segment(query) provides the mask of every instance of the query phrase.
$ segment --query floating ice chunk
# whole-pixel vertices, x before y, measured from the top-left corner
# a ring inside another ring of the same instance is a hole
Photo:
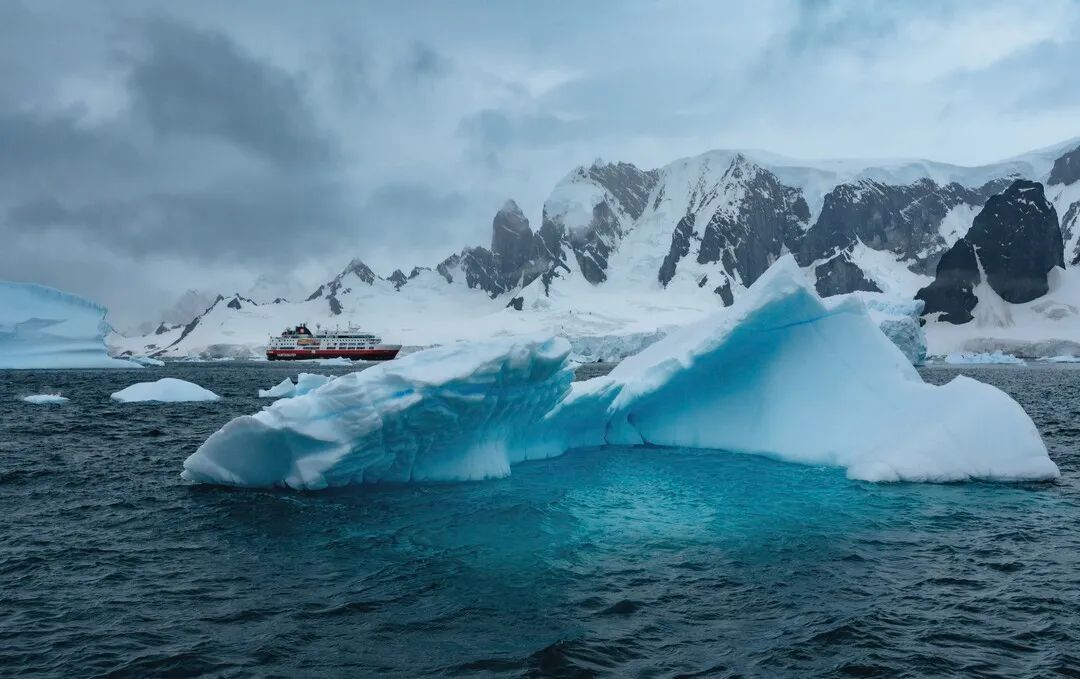
[[[343,357],[337,357],[339,358],[317,359],[316,364],[323,366],[348,366],[353,364],[353,360]]]
[[[613,443],[705,448],[761,454],[793,462],[844,467],[852,478],[876,481],[953,481],[967,479],[1051,479],[1059,474],[1030,418],[1015,401],[996,388],[961,376],[941,387],[925,384],[904,354],[882,334],[859,299],[820,300],[790,256],[778,260],[731,308],[672,333],[621,363],[607,376],[571,385],[566,340],[507,340],[434,349],[336,379],[303,396],[279,401],[255,415],[237,418],[215,433],[185,463],[183,476],[190,481],[248,486],[314,488],[364,482],[480,479],[505,475],[514,461],[555,456],[575,447]]]
[[[108,357],[103,339],[109,328],[105,321],[106,311],[105,307],[84,298],[41,285],[0,281],[0,369],[97,368],[140,368],[138,364]]]
[[[25,402],[33,404],[61,404],[66,403],[70,400],[58,393],[56,394],[42,394],[25,396],[21,399]]]
[[[236,418],[214,434],[185,461],[183,476],[190,481],[245,486],[282,486],[311,489],[355,483],[483,479],[508,475],[510,464],[524,459],[540,419],[567,393],[573,375],[566,359],[571,348],[566,340],[546,339],[509,339],[472,344],[455,344],[415,353],[404,358],[336,378],[304,395],[277,401],[255,415]]]
[[[961,365],[968,364],[1000,364],[1025,365],[1025,361],[1009,354],[1005,354],[999,351],[989,353],[957,352],[947,354],[944,359],[944,363]]]
[[[316,374],[300,373],[295,384],[290,378],[285,378],[282,382],[267,390],[259,390],[257,395],[261,398],[278,398],[299,396],[314,390],[331,380],[330,376]]]
[[[258,398],[278,398],[292,396],[296,386],[290,377],[286,377],[279,383],[269,389],[262,389],[258,390]]]
[[[147,382],[137,383],[112,394],[111,398],[124,403],[154,401],[159,402],[179,402],[212,401],[219,400],[220,396],[196,384],[175,378],[163,378],[153,382]]]
[[[1056,356],[1045,357],[1038,360],[1051,363],[1069,363],[1080,362],[1080,356],[1068,355],[1058,355]]]

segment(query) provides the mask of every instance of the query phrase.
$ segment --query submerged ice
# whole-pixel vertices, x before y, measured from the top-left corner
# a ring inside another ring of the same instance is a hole
[[[881,332],[858,296],[823,300],[809,286],[791,257],[776,262],[732,307],[671,334],[619,364],[609,375],[571,385],[568,343],[562,340],[512,339],[434,349],[336,379],[304,395],[276,402],[256,415],[237,418],[215,433],[184,463],[184,477],[190,481],[245,486],[282,486],[311,489],[354,483],[481,479],[506,475],[514,462],[555,456],[575,447],[611,444],[706,448],[763,455],[794,462],[845,467],[849,477],[874,481],[952,481],[968,479],[1049,479],[1059,475],[1032,421],[1016,402],[994,387],[961,376],[941,387],[925,384],[906,356]]]
[[[141,367],[128,361],[110,358],[107,354],[104,339],[109,327],[105,322],[106,308],[82,297],[37,284],[0,281],[0,369],[96,368]]]

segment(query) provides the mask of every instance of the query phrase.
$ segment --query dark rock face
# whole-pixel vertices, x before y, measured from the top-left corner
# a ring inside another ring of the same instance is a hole
[[[397,269],[386,279],[393,284],[396,290],[400,290],[402,286],[407,283],[408,279],[400,269]]]
[[[733,293],[731,288],[730,281],[726,281],[723,285],[719,286],[714,289],[714,293],[719,295],[725,307],[730,306],[734,303]]]
[[[537,236],[534,261],[522,277],[525,284],[539,276],[546,276],[545,288],[560,269],[569,270],[567,263],[568,251],[572,253],[584,278],[594,284],[601,284],[607,277],[608,259],[625,234],[619,216],[620,212],[633,220],[641,216],[645,209],[649,195],[659,179],[658,171],[643,171],[631,164],[623,163],[607,164],[595,163],[588,168],[580,167],[571,175],[571,180],[595,184],[605,189],[611,195],[595,205],[589,223],[584,225],[567,225],[562,223],[561,218],[550,215],[545,207],[540,231]]]
[[[697,261],[702,264],[719,262],[732,279],[737,274],[745,285],[751,285],[776,260],[785,244],[801,232],[801,225],[810,219],[809,208],[799,190],[781,184],[775,175],[749,162],[740,153],[733,161],[725,178],[743,185],[745,198],[731,211],[720,209],[713,214],[703,231]]]
[[[234,297],[228,304],[228,308],[239,310],[242,308],[241,304],[238,298]]]
[[[1055,266],[1064,268],[1063,242],[1055,209],[1046,198],[1041,184],[1025,180],[1016,180],[1001,194],[992,196],[975,219],[971,228],[940,260],[934,282],[917,293],[916,298],[926,301],[925,314],[943,312],[942,320],[958,324],[969,321],[977,300],[973,291],[981,281],[980,264],[990,287],[1006,301],[1013,303],[1029,302],[1048,292],[1048,273]]]
[[[1072,184],[1080,179],[1080,145],[1056,160],[1047,181],[1048,185],[1061,184]]]
[[[345,294],[352,290],[348,285],[352,283],[351,277],[355,276],[359,281],[368,285],[373,284],[377,277],[371,269],[358,258],[354,258],[340,274],[326,284],[320,285],[318,289],[309,296],[306,301],[311,301],[326,296],[332,315],[340,315],[342,307],[337,297],[338,293]]]
[[[163,334],[173,329],[178,326],[168,326],[162,321],[154,332],[155,335]]]
[[[942,311],[940,320],[955,324],[966,323],[972,319],[972,312],[978,301],[973,291],[981,279],[973,246],[966,239],[961,239],[941,257],[938,263],[935,279],[930,285],[918,291],[915,298],[925,302],[923,316]]]
[[[792,249],[801,265],[807,266],[814,261],[830,257],[833,253],[850,248],[858,240],[875,250],[888,250],[906,259],[921,261],[923,270],[930,272],[936,262],[936,254],[928,257],[923,253],[944,251],[945,243],[938,232],[942,220],[951,209],[961,204],[982,205],[989,196],[1004,189],[1010,180],[996,180],[974,190],[953,182],[942,187],[928,178],[908,185],[890,185],[870,180],[838,185],[825,196],[821,212],[814,224]]]
[[[720,287],[731,293],[730,280],[740,280],[746,285],[752,284],[779,256],[787,244],[801,234],[803,227],[810,217],[809,207],[799,190],[782,184],[774,174],[751,162],[741,154],[735,154],[720,180],[713,185],[700,184],[693,189],[690,202],[691,212],[678,222],[673,232],[671,245],[658,273],[659,281],[666,286],[674,276],[680,262],[694,251],[694,241],[698,242],[696,260],[699,264],[718,264],[728,282]]]
[[[535,246],[529,222],[519,207],[513,200],[509,200],[498,212],[493,219],[491,246],[491,251],[495,260],[499,276],[504,287],[516,285],[526,264],[535,257]]]
[[[1063,243],[1056,210],[1046,198],[1041,184],[1024,180],[1017,180],[1002,194],[991,197],[981,213],[976,217],[970,230],[965,238],[974,245],[990,285],[1004,300],[1014,303],[1023,303],[1044,295],[1048,290],[1047,273],[1055,266],[1064,268]]]
[[[660,267],[658,279],[662,285],[666,286],[674,276],[679,261],[689,254],[692,242],[696,235],[694,229],[695,215],[691,213],[684,216],[677,224],[673,232],[671,246]]]
[[[863,272],[850,258],[849,254],[844,252],[815,268],[815,287],[819,295],[824,297],[856,291],[882,292],[879,286],[865,276]]]
[[[1061,221],[1062,238],[1066,243],[1071,240],[1077,229],[1080,229],[1080,201],[1072,203],[1067,209]],[[1080,243],[1077,243],[1072,253],[1065,253],[1065,255],[1071,265],[1077,265],[1080,261]]]
[[[507,308],[512,308],[518,311],[522,311],[524,303],[524,298],[519,296],[511,299],[507,304]]]

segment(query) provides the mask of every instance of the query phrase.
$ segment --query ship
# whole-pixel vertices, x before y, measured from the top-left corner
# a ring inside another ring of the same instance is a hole
[[[313,333],[302,323],[292,328],[288,328],[279,336],[270,338],[266,351],[267,360],[298,360],[340,358],[377,361],[394,359],[401,349],[400,345],[384,344],[379,336],[352,328],[345,330],[320,330]]]

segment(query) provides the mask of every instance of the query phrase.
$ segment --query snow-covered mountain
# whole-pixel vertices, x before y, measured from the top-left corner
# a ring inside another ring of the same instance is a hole
[[[759,151],[712,151],[649,171],[624,163],[597,163],[575,169],[557,184],[545,203],[538,230],[512,200],[495,213],[489,247],[467,247],[431,267],[417,266],[381,277],[358,258],[298,303],[236,295],[221,298],[185,328],[140,338],[115,339],[116,349],[170,355],[260,355],[268,335],[300,321],[325,325],[357,324],[382,333],[386,340],[416,346],[532,331],[568,335],[579,353],[589,357],[616,357],[739,297],[781,254],[792,252],[808,277],[823,296],[861,291],[909,301],[934,281],[944,257],[964,240],[982,213],[1016,201],[1015,180],[1033,181],[1051,209],[1039,239],[1007,209],[991,228],[1012,260],[1029,259],[1032,271],[1052,260],[1057,273],[1042,271],[1046,298],[1071,288],[1080,250],[1080,138],[990,165],[965,167],[920,160],[841,160],[802,162]],[[927,330],[933,352],[951,351],[975,340],[1024,334],[1014,327],[985,321],[955,326],[931,310]],[[1038,324],[1037,336],[1080,341],[1080,320],[1074,323],[1075,309],[1054,304],[1055,325]],[[1062,234],[1056,247],[1050,221]]]

